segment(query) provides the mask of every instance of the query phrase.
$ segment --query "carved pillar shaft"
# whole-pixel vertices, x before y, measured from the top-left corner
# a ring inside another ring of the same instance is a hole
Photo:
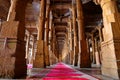
[[[88,55],[90,55],[87,51],[87,47],[85,35],[84,26],[83,19],[83,15],[82,4],[80,0],[76,0],[77,13],[78,25],[79,39],[81,43],[81,51],[80,55],[81,53],[80,58],[80,67],[90,67],[91,65],[90,60],[90,56]]]
[[[94,37],[94,33],[91,34],[92,46],[92,63],[96,63],[95,58],[95,42]]]
[[[100,4],[102,8],[103,12],[103,24],[104,22],[103,34],[104,40],[101,45],[102,55],[102,74],[105,75],[118,79],[120,78],[120,69],[119,71],[120,67],[119,65],[120,61],[120,54],[119,56],[120,50],[120,28],[119,30],[120,24],[120,18],[119,18],[120,16],[118,12],[117,7],[116,0],[101,0]]]
[[[41,0],[40,3],[41,4],[40,9],[39,21],[38,30],[38,36],[37,47],[37,51],[36,55],[33,66],[36,68],[41,68],[45,67],[45,59],[44,48],[44,44],[43,40],[44,36],[43,36],[45,24],[46,8],[46,0]]]
[[[25,35],[25,8],[27,4],[27,1],[24,1],[24,2],[20,0],[18,0],[14,3],[14,8],[12,12],[15,13],[14,15],[9,17],[8,21],[7,21],[2,24],[2,28],[0,34],[0,48],[1,46],[0,53],[5,56],[3,56],[3,60],[2,58],[0,59],[4,61],[2,64],[0,61],[0,64],[3,66],[0,66],[1,68],[0,76],[3,78],[7,77],[8,78],[19,78],[25,76],[26,76],[27,70],[25,55],[25,43],[24,39]],[[1,67],[4,66],[3,68]]]
[[[45,26],[45,22],[46,10],[46,0],[41,0],[40,3],[41,4],[40,9],[39,21],[38,32],[38,40],[43,40],[44,36],[43,38],[43,33]]]
[[[49,66],[50,65],[49,61],[49,57],[48,46],[48,39],[49,35],[48,37],[49,33],[49,21],[50,17],[49,19],[50,15],[50,4],[47,4],[46,9],[46,21],[45,25],[46,23],[45,28],[45,32],[44,37],[45,35],[44,40],[44,46],[45,58],[45,62],[46,66]]]
[[[97,39],[95,37],[95,53],[96,65],[100,66],[98,65],[100,65],[100,57],[99,59],[100,55],[99,57],[98,45]]]
[[[26,47],[26,54],[25,58],[27,59],[28,58],[29,50],[29,46],[30,38],[30,34],[29,32],[27,36]]]
[[[53,53],[52,54],[54,55],[53,60],[54,65],[57,61],[56,48],[56,39],[55,32],[55,28],[53,26],[52,30],[53,28],[52,37],[53,35],[52,39],[53,37],[52,46],[52,51]],[[59,56],[59,55],[58,54],[58,56]],[[59,58],[59,60],[60,60],[60,59]]]
[[[72,51],[73,53],[72,44],[72,21],[73,20],[69,19],[69,47],[70,59],[70,64],[73,64],[73,54]]]
[[[75,4],[72,5],[72,9],[73,21],[73,26],[74,38],[74,65],[77,66],[78,60],[78,43],[77,40],[78,42],[77,37],[77,30],[76,17],[76,11],[75,7],[76,9]]]
[[[71,53],[72,54],[71,52],[72,50],[71,46],[72,48],[71,43],[72,39],[71,32],[71,23],[70,18],[68,24],[69,24],[68,33],[68,39],[67,43],[68,43],[67,47],[68,47],[69,59],[69,64],[71,64],[72,57]]]
[[[2,23],[2,19],[0,19],[0,31],[1,33]]]
[[[52,56],[52,15],[50,11],[50,20],[49,24],[50,22],[49,29],[49,60],[51,66],[52,64],[52,59],[53,61]]]
[[[104,41],[103,40],[102,28],[103,27],[97,27],[97,29],[99,33],[100,42]]]
[[[33,64],[33,61],[35,57],[35,36],[32,36],[32,56],[30,62],[30,64]]]

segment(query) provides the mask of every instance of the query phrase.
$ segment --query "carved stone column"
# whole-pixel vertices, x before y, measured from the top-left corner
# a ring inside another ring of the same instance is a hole
[[[76,0],[77,13],[78,25],[79,38],[81,46],[80,60],[80,67],[91,67],[90,58],[90,56],[88,55],[90,55],[87,51],[87,45],[86,41],[84,28],[83,15],[82,4],[80,0]]]
[[[71,40],[72,40],[71,36],[70,25],[71,27],[70,23],[70,19],[69,18],[68,26],[69,26],[67,30],[68,30],[67,37],[68,35],[67,40],[67,44],[69,57],[68,63],[71,64],[71,57],[72,59],[71,50]]]
[[[44,46],[45,58],[45,62],[46,66],[49,66],[50,65],[49,61],[49,57],[48,46],[48,42],[49,28],[49,21],[50,17],[49,19],[50,15],[50,3],[47,3],[46,8],[46,19],[45,32],[44,37],[45,35],[44,40]]]
[[[1,33],[2,23],[2,19],[0,19],[0,31]]]
[[[1,68],[0,72],[0,76],[3,78],[7,77],[8,78],[19,78],[25,76],[26,76],[27,71],[26,73],[26,71],[27,69],[25,55],[25,43],[24,39],[25,35],[25,9],[27,2],[27,0],[23,1],[19,0],[15,0],[15,3],[14,1],[14,0],[12,1],[14,2],[10,5],[13,6],[14,4],[14,8],[9,7],[12,9],[8,12],[10,13],[14,13],[14,15],[10,15],[8,20],[2,23],[2,28],[0,34],[0,52],[1,56],[0,61]]]
[[[100,57],[98,49],[98,43],[96,37],[95,39],[95,58],[96,62],[95,60],[97,66],[100,66]]]
[[[96,63],[95,58],[95,44],[94,33],[91,34],[92,46],[92,63],[95,64]]]
[[[25,58],[27,59],[28,58],[29,48],[30,37],[30,33],[28,31],[27,35],[26,39],[27,37],[26,42],[26,54]]]
[[[87,36],[86,39],[87,46],[87,50],[90,55],[89,54],[90,60],[91,63],[91,59],[90,46],[90,40],[89,42],[90,38],[89,39],[90,35],[85,35]],[[80,62],[80,59],[79,60]]]
[[[97,29],[99,33],[100,42],[104,41],[103,40],[102,28],[103,27],[97,27]]]
[[[118,79],[120,78],[120,21],[119,23],[120,19],[120,13],[118,11],[117,7],[116,0],[101,0],[100,4],[102,8],[103,12],[103,21],[104,25],[103,32],[103,36],[104,40],[101,45],[102,55],[102,74],[105,75]]]
[[[27,65],[29,62],[29,51],[30,41],[30,37],[31,35],[28,31],[27,35],[26,46],[26,56],[25,56],[27,64],[26,62]]]
[[[52,35],[53,37],[52,32],[52,14],[50,10],[50,19],[49,24],[50,22],[49,29],[49,43],[48,41],[49,45],[49,61],[51,66],[53,63],[52,64],[53,60],[52,62],[53,58],[52,53]]]
[[[73,44],[73,40],[72,33],[73,35],[72,30],[72,21],[73,20],[69,19],[69,25],[70,35],[69,33],[70,37],[70,62],[71,66],[73,63],[74,53]]]
[[[51,58],[54,60],[52,60],[54,65],[57,61],[58,63],[57,58],[58,58],[56,54],[56,37],[55,32],[55,28],[53,26],[52,30],[53,28],[52,37],[53,35],[52,39],[53,37],[52,42],[52,55],[55,57]],[[58,59],[61,60],[61,58]],[[58,56],[59,56],[59,55],[58,54]]]
[[[39,21],[38,25],[39,23],[38,28],[38,36],[37,47],[37,51],[36,56],[34,62],[33,67],[38,68],[44,68],[45,66],[45,59],[44,48],[44,44],[43,40],[44,36],[43,37],[44,34],[43,33],[45,25],[45,21],[46,7],[46,0],[41,0],[40,3],[41,4],[40,9]]]
[[[32,57],[30,59],[30,64],[33,64],[33,62],[35,55],[35,37],[36,36],[32,35],[32,49],[31,47],[32,51]]]
[[[72,9],[73,21],[73,27],[74,39],[74,65],[77,66],[78,60],[78,48],[77,35],[77,30],[76,17],[76,9],[75,4],[72,4]]]
[[[97,29],[99,33],[99,40],[100,38],[98,49],[99,49],[99,53],[100,63],[101,65],[102,59],[102,54],[101,47],[101,43],[103,40],[102,27],[100,26],[98,27],[97,28]]]

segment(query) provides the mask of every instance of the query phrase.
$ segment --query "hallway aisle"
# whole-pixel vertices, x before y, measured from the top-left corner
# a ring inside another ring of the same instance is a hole
[[[41,78],[38,76],[42,76],[41,79],[44,80],[98,80],[98,79],[84,73],[76,70],[69,66],[63,63],[59,63],[57,64],[50,69],[49,68],[45,70],[44,70],[39,73],[35,75],[33,75],[35,76],[28,79],[35,79],[35,80],[39,78],[37,77]],[[43,73],[44,75],[45,76],[42,75]]]

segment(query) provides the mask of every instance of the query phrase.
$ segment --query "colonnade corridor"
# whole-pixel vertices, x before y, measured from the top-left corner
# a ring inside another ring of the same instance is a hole
[[[120,0],[0,0],[0,79],[32,79],[55,80],[110,80],[120,80]]]

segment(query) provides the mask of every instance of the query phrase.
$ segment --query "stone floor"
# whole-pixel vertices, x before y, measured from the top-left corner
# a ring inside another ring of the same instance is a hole
[[[101,72],[100,68],[81,68],[83,69],[79,68],[75,68],[78,70],[87,74],[95,77],[100,79],[101,80],[117,80],[112,78],[111,78],[107,76],[102,75]]]
[[[100,67],[87,68],[83,68],[75,67],[71,65],[68,65],[76,69],[77,70],[87,74],[94,77],[98,78],[100,80],[117,80],[106,76],[101,75],[101,72]],[[50,70],[52,66],[55,66],[53,65],[49,67],[48,67],[45,69],[41,69],[35,68],[28,70],[28,75],[26,79],[30,78],[28,77],[35,78],[39,78],[40,79],[46,75]],[[37,75],[38,73],[43,73],[38,75]],[[36,76],[34,76],[35,74]]]

